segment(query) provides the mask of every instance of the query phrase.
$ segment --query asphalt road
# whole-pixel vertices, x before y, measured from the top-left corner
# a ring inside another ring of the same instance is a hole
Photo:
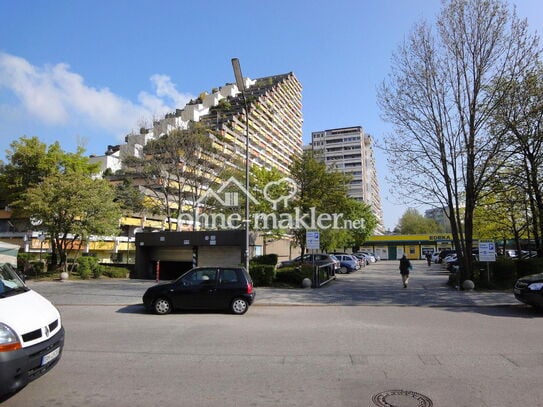
[[[543,406],[543,352],[541,346],[542,314],[516,302],[510,292],[496,293],[458,292],[445,286],[446,277],[438,266],[428,267],[417,263],[409,288],[403,289],[395,262],[383,262],[351,275],[342,275],[322,289],[288,290],[257,289],[258,300],[244,317],[212,312],[181,312],[165,316],[146,314],[141,307],[141,295],[151,281],[32,282],[31,286],[58,304],[66,331],[66,345],[61,361],[53,370],[3,403],[7,406],[336,406],[346,407],[386,405],[399,406]]]

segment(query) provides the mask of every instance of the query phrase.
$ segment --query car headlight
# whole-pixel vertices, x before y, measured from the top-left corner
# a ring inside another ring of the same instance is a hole
[[[533,283],[528,286],[529,289],[535,291],[541,290],[543,287],[543,282],[539,282],[537,283]]]
[[[4,352],[16,350],[23,348],[14,330],[4,323],[0,323],[0,352]]]

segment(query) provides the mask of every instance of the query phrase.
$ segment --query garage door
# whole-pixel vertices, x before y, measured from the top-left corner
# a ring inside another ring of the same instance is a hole
[[[198,248],[198,266],[206,266],[204,267],[212,266],[235,267],[240,265],[241,261],[241,248],[238,246],[214,246],[210,247],[202,246]]]
[[[153,259],[157,259],[161,261],[176,262],[192,262],[192,248],[166,247],[154,247],[151,253],[150,257]]]

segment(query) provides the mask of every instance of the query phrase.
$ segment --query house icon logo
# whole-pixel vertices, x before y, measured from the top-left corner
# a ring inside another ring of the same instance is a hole
[[[239,206],[239,194],[240,192],[246,196],[252,203],[259,204],[258,200],[248,191],[246,190],[245,186],[234,177],[230,177],[226,182],[222,184],[220,188],[216,191],[210,188],[195,202],[199,205],[210,199],[214,199],[221,205],[225,207],[235,207]],[[238,191],[231,191],[234,187]]]
[[[238,207],[240,193],[247,197],[254,204],[260,203],[250,192],[246,190],[245,186],[234,177],[230,177],[225,183],[223,183],[217,191],[210,188],[195,202],[198,206],[204,204],[207,200],[214,199],[221,205],[225,207]],[[277,204],[282,201],[285,206],[287,206],[288,199],[292,198],[297,193],[297,186],[294,180],[290,178],[282,178],[281,180],[269,182],[263,189],[264,198],[271,203],[274,210],[277,209]],[[284,183],[288,191],[286,194],[278,197],[274,196],[272,192],[273,188]]]

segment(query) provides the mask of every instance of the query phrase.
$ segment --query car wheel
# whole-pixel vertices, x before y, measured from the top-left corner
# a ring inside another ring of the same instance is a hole
[[[171,304],[169,300],[165,298],[158,298],[154,303],[154,307],[153,307],[156,314],[163,315],[169,314],[171,312],[172,308]]]
[[[340,266],[340,273],[343,274],[347,273],[348,271],[346,267],[342,266],[341,268]]]
[[[241,315],[247,312],[249,306],[248,302],[244,299],[240,297],[238,297],[233,300],[230,308],[232,312],[233,313],[237,315]]]

